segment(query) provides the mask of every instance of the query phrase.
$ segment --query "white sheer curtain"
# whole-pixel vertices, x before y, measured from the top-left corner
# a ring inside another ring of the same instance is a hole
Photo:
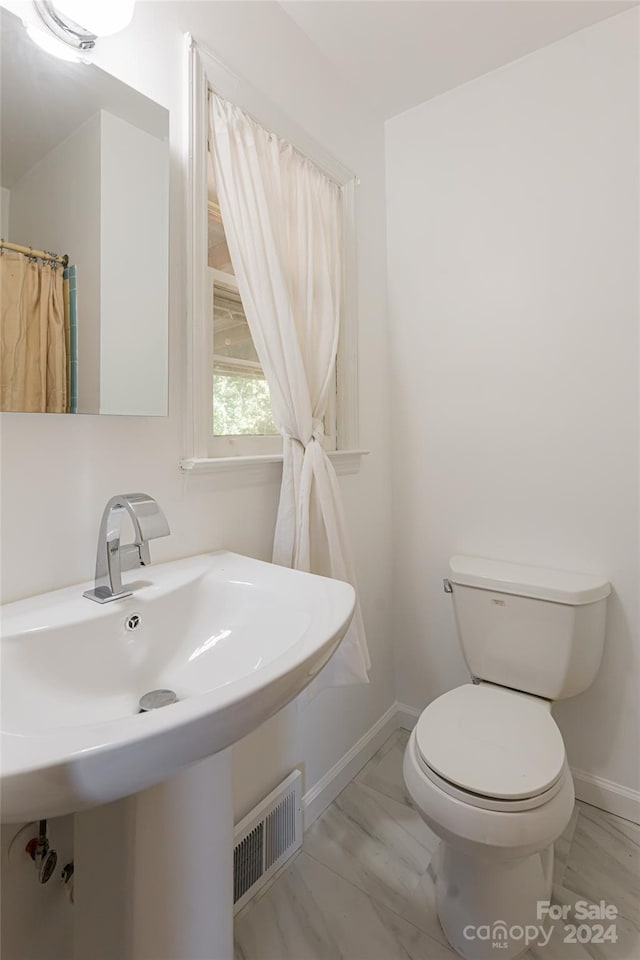
[[[336,474],[322,444],[324,418],[334,369],[339,332],[341,300],[341,188],[306,157],[260,125],[233,104],[211,94],[212,151],[217,193],[234,271],[253,340],[269,386],[274,418],[283,438],[283,475],[272,559],[277,563],[355,583]],[[359,604],[349,632],[316,681],[316,688],[367,681],[370,663]]]

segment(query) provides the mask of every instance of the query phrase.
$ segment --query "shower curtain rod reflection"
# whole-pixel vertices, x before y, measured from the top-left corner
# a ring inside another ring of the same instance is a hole
[[[30,247],[13,243],[0,239],[0,250],[5,249],[23,254],[29,257],[33,257],[41,260],[50,261],[61,264],[65,267],[68,266],[69,260],[68,255],[60,256],[56,254],[45,251],[37,250]]]

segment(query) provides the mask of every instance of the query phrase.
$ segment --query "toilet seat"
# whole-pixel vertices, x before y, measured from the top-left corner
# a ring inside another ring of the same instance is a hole
[[[418,750],[416,751],[419,769],[424,773],[426,777],[444,793],[468,805],[486,810],[511,813],[536,809],[551,800],[563,787],[566,777],[569,773],[569,768],[566,762],[556,782],[547,790],[537,796],[516,800],[502,800],[483,796],[469,791],[465,791],[441,777],[425,763]]]
[[[480,854],[495,861],[513,860],[543,850],[559,836],[568,823],[574,803],[573,782],[569,768],[566,764],[556,786],[549,793],[548,799],[509,802],[477,797],[470,793],[463,793],[461,798],[455,797],[450,789],[444,790],[427,771],[418,751],[415,727],[406,746],[403,762],[403,774],[408,793],[419,813],[435,834],[446,844],[467,854]]]
[[[502,811],[531,809],[547,802],[561,789],[567,767],[563,740],[550,712],[550,704],[545,700],[495,685],[482,683],[478,685],[466,684],[441,696],[424,710],[416,726],[416,756],[423,773],[446,793],[473,806]]]

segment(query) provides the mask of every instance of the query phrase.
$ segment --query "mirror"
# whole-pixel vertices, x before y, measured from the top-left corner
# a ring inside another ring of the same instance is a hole
[[[0,409],[16,411],[161,416],[167,415],[168,361],[169,111],[95,66],[61,60],[44,52],[29,39],[22,21],[3,9],[0,18],[1,43],[0,256],[1,358]]]

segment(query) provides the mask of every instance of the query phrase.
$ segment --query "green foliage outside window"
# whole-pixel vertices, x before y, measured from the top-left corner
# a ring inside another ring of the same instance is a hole
[[[213,374],[213,433],[217,436],[250,435],[273,435],[278,433],[273,421],[268,387],[265,379],[229,374]]]

